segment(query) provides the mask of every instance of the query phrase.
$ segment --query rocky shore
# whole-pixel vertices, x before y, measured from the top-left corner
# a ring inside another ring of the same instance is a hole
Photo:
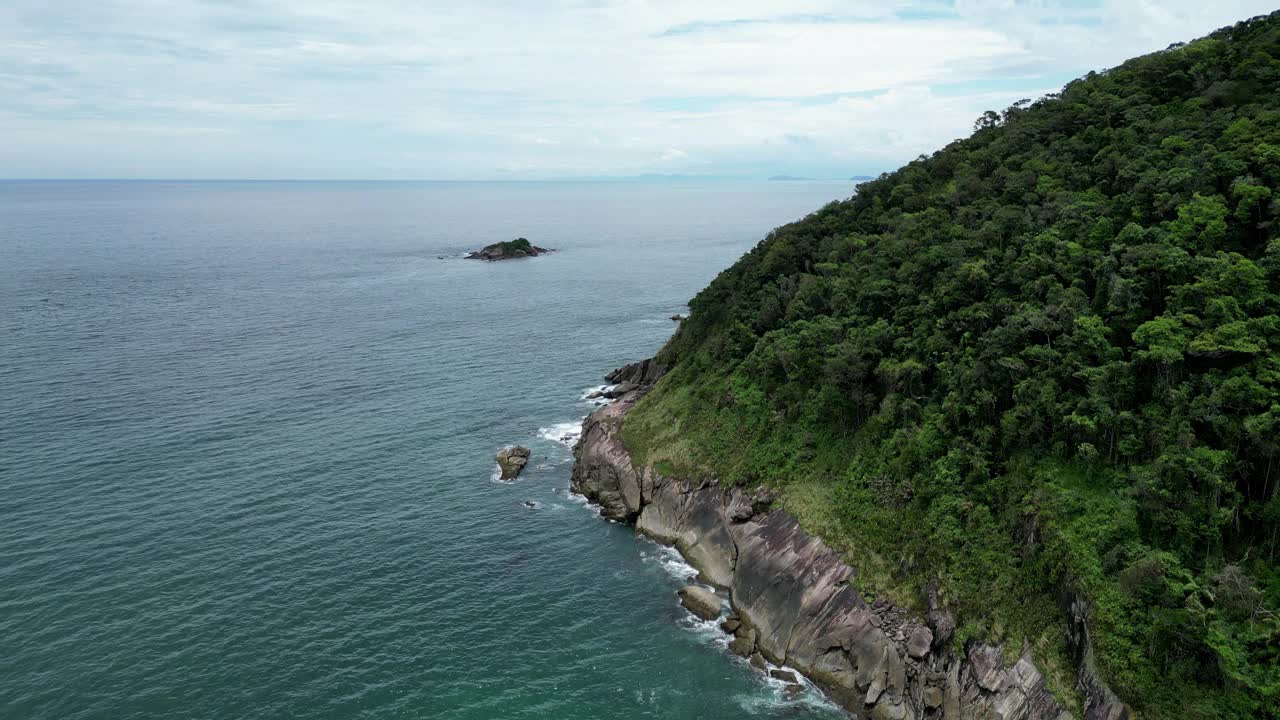
[[[847,581],[857,573],[819,539],[806,533],[792,516],[774,506],[774,495],[765,489],[726,488],[710,483],[692,483],[634,466],[618,434],[621,419],[664,371],[649,360],[624,367],[609,376],[610,383],[632,382],[637,387],[587,417],[576,449],[571,488],[598,505],[603,517],[634,524],[637,531],[677,548],[706,581],[728,592],[733,615],[721,626],[736,635],[730,650],[755,660],[755,655],[800,671],[856,716],[884,720],[922,720],[940,718],[990,718],[994,720],[1061,720],[1072,717],[1052,696],[1026,647],[1012,667],[1004,665],[1000,648],[973,642],[958,654],[949,643],[956,624],[931,592],[930,612],[923,619],[885,600],[867,601]],[[1074,618],[1070,640],[1080,671],[1079,692],[1085,697],[1084,720],[1123,720],[1129,712],[1092,673],[1084,604],[1077,599],[1069,602]]]

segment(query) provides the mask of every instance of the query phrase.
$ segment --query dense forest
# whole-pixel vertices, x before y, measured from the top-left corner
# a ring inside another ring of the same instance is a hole
[[[931,582],[961,624],[954,641],[991,640],[1015,656],[1027,643],[1064,702],[1073,703],[1074,669],[1065,654],[1064,593],[1087,596],[1097,670],[1142,718],[1280,718],[1280,224],[1280,17],[1278,12],[1080,79],[1051,96],[979,117],[972,135],[859,187],[855,196],[775,231],[690,301],[691,315],[658,357],[674,368],[628,417],[622,435],[639,461],[671,474],[777,487],[788,510],[847,555],[860,590],[918,608]]]

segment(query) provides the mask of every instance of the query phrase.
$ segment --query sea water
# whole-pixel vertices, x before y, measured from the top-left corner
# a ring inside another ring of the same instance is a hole
[[[572,443],[605,371],[655,352],[694,293],[774,228],[853,192],[851,183],[312,183],[0,182],[0,718],[645,718],[840,717],[815,691],[794,702],[726,649],[727,637],[681,609],[674,592],[691,572],[679,556],[599,517],[568,489]],[[493,263],[462,259],[465,252],[518,235],[558,252],[533,259]],[[513,442],[532,448],[531,464],[515,483],[495,483],[494,451]]]

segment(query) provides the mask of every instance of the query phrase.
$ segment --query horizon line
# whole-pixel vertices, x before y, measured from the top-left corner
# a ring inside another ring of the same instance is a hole
[[[379,183],[513,183],[536,182],[615,182],[638,181],[752,181],[781,183],[814,182],[855,182],[876,177],[876,175],[864,175],[844,177],[788,177],[745,175],[632,175],[628,176],[589,176],[534,178],[480,178],[458,179],[424,178],[291,178],[181,177],[0,177],[0,182],[128,182],[151,183],[174,182],[279,183],[316,183],[339,182]]]

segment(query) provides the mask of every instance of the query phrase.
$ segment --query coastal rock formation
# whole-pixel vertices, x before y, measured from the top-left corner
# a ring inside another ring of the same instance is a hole
[[[650,358],[637,362],[625,365],[608,374],[605,379],[610,383],[617,385],[630,382],[637,389],[651,387],[669,369]]]
[[[617,399],[640,388],[634,382],[624,381],[614,386],[593,392],[587,395],[585,399]]]
[[[678,592],[681,604],[695,615],[705,620],[715,619],[720,615],[721,605],[720,599],[713,591],[699,585],[692,584],[682,588]]]
[[[495,456],[500,468],[500,480],[507,481],[514,480],[528,463],[531,453],[529,449],[521,446],[514,446],[501,449]]]
[[[551,252],[554,250],[534,246],[525,238],[516,238],[515,240],[500,242],[486,246],[480,250],[469,253],[465,258],[492,261],[531,257]]]
[[[722,627],[736,634],[729,650],[746,658],[758,654],[776,665],[786,665],[802,672],[858,717],[891,720],[938,718],[991,718],[997,720],[1061,720],[1071,717],[1051,695],[1027,648],[1012,667],[1004,667],[1000,648],[974,643],[957,655],[938,638],[949,637],[955,626],[949,615],[936,607],[922,619],[885,601],[868,602],[848,582],[857,573],[821,540],[806,533],[789,513],[772,507],[774,497],[765,489],[724,488],[709,482],[696,483],[661,475],[651,468],[635,468],[617,432],[622,418],[661,372],[648,361],[627,366],[609,376],[611,381],[641,381],[641,387],[589,416],[575,450],[572,489],[599,505],[603,517],[635,524],[637,531],[676,547],[709,583],[728,590],[734,614]],[[1090,675],[1081,674],[1099,686],[1083,681],[1080,688],[1086,699],[1085,720],[1122,720],[1129,712]],[[1077,644],[1087,644],[1087,634],[1079,633]]]

